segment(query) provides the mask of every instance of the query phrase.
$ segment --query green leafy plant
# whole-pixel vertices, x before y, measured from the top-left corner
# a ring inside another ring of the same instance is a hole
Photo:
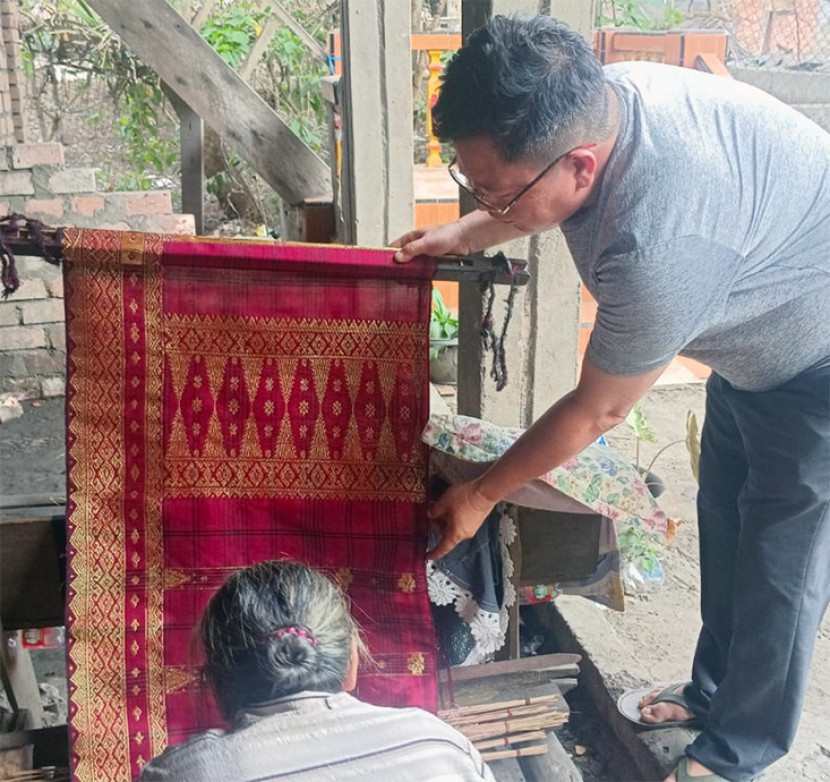
[[[234,68],[240,65],[249,52],[253,42],[262,30],[260,22],[264,14],[263,10],[254,7],[251,3],[236,3],[220,7],[220,12],[209,19],[201,29],[201,34],[227,64]]]
[[[697,482],[700,454],[700,435],[696,416],[691,410],[687,411],[686,424],[686,434],[684,439],[672,441],[660,448],[646,467],[641,469],[640,462],[640,442],[658,443],[658,439],[644,413],[641,404],[637,402],[626,417],[625,422],[631,430],[635,439],[635,466],[643,475],[648,476],[658,459],[666,450],[675,445],[683,443],[686,447],[690,460],[690,466],[693,476]]]
[[[446,305],[441,291],[433,287],[432,294],[432,307],[429,332],[430,344],[429,359],[433,359],[449,346],[450,342],[458,339],[458,319]]]
[[[651,31],[659,29],[670,29],[683,20],[683,14],[670,3],[663,0],[612,0],[604,3],[601,11],[598,15],[597,22],[598,26],[630,27],[642,31]],[[646,6],[658,6],[662,6],[659,12],[649,12]]]

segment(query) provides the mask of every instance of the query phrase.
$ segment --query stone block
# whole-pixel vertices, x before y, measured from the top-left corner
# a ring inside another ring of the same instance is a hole
[[[27,195],[33,195],[35,191],[32,179],[32,175],[30,171],[0,171],[0,195],[4,196]]]
[[[51,325],[46,328],[47,334],[51,347],[56,350],[66,351],[66,329],[65,324],[61,323],[62,324]]]
[[[147,217],[144,226],[145,231],[167,234],[190,235],[195,235],[195,219],[193,215],[187,214],[168,214],[166,215],[152,215]]]
[[[169,214],[172,210],[172,201],[170,192],[165,190],[137,193],[127,193],[124,197],[125,216],[130,217],[141,215],[158,214]]]
[[[27,351],[21,354],[26,375],[35,376],[50,376],[54,375],[65,374],[66,368],[66,354],[64,351],[40,349],[36,350]]]
[[[41,392],[39,379],[34,377],[16,378],[12,378],[0,376],[0,392],[6,392],[13,393],[16,397],[20,399],[39,398]]]
[[[66,387],[65,377],[61,376],[52,377],[42,378],[41,383],[42,398],[51,398],[65,395]]]
[[[40,279],[47,283],[55,278],[62,277],[62,271],[60,266],[48,262],[43,258],[39,256],[16,256],[15,263],[21,281],[32,279]]]
[[[35,348],[43,348],[47,347],[47,339],[46,334],[43,328],[22,326],[12,326],[8,327],[0,328],[0,351],[4,351],[23,350]]]
[[[15,145],[12,149],[12,167],[16,169],[32,168],[37,165],[64,166],[64,149],[62,144],[55,142],[47,143],[27,143]]]
[[[44,281],[40,279],[30,279],[20,279],[20,285],[18,290],[5,302],[19,304],[21,301],[47,299],[48,295]]]
[[[24,302],[21,307],[23,325],[62,322],[64,319],[64,300],[51,298],[46,300]]]
[[[10,394],[5,394],[0,397],[0,425],[9,421],[23,416],[23,409],[16,397]]]
[[[93,168],[70,168],[55,172],[48,178],[48,190],[55,195],[65,194],[90,193],[96,191],[95,172]]]
[[[0,378],[18,378],[27,376],[28,372],[24,358],[25,352],[18,351],[16,352],[0,353]]]
[[[24,206],[24,212],[27,217],[35,217],[46,220],[49,218],[54,218],[63,219],[64,215],[64,203],[62,198],[50,198],[48,199],[29,199]]]
[[[64,282],[62,276],[58,276],[48,282],[48,287],[49,295],[54,298],[64,298]]]
[[[0,301],[0,327],[20,325],[20,307],[7,301],[5,302]]]
[[[99,195],[78,195],[70,199],[70,207],[71,211],[87,217],[91,217],[105,208],[105,198]]]

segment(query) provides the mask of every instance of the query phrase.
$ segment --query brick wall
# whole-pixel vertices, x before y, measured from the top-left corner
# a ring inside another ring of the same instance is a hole
[[[195,229],[192,215],[173,214],[170,191],[134,192],[96,192],[94,169],[65,168],[63,146],[56,143],[0,145],[0,215],[19,213],[53,227],[66,226],[115,229],[192,235]],[[10,393],[20,399],[59,396],[65,393],[66,348],[62,270],[38,257],[16,257],[16,264],[21,283],[17,292],[7,299],[0,299],[0,395]]]

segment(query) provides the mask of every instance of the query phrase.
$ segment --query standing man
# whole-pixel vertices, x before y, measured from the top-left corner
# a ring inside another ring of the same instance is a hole
[[[472,537],[494,504],[528,481],[557,466],[620,422],[678,353],[711,366],[701,453],[699,499],[702,625],[690,682],[668,699],[651,694],[641,704],[643,722],[697,721],[703,729],[667,782],[751,780],[790,749],[800,715],[814,642],[830,593],[830,133],[761,91],[731,80],[686,69],[648,63],[621,63],[602,68],[581,36],[552,17],[496,17],[475,33],[447,66],[432,121],[440,138],[455,145],[450,174],[477,202],[479,209],[453,223],[408,233],[396,241],[396,261],[406,262],[419,254],[469,254],[505,241],[560,226],[584,283],[598,302],[598,315],[577,387],[552,405],[482,477],[449,489],[429,511],[444,533],[430,557],[443,556],[461,540]]]

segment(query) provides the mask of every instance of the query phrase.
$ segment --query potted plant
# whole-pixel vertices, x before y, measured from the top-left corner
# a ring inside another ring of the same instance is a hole
[[[429,334],[429,358],[430,380],[435,383],[453,384],[457,381],[458,339],[458,319],[446,305],[440,289],[432,288],[432,307]]]
[[[639,401],[633,407],[627,416],[625,422],[631,430],[635,439],[635,466],[643,477],[650,491],[655,498],[659,497],[667,488],[659,476],[652,472],[655,462],[667,449],[679,443],[684,443],[689,454],[691,469],[696,482],[698,478],[698,465],[700,454],[700,436],[696,416],[690,409],[687,413],[685,439],[673,441],[660,448],[647,467],[642,467],[640,460],[640,442],[646,442],[657,443],[657,438],[643,411]]]

